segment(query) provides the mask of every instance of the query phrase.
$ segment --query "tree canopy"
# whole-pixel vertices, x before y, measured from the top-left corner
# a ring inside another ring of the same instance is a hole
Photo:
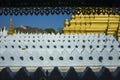
[[[56,33],[55,29],[51,28],[47,28],[43,31],[46,33]]]

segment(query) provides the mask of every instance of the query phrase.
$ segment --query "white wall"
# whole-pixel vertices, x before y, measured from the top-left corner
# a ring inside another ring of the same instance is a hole
[[[120,66],[120,42],[116,41],[116,39],[112,36],[107,36],[104,34],[82,34],[76,35],[78,34],[72,35],[56,34],[25,34],[21,33],[23,34],[15,34],[11,36],[1,36],[0,39],[0,66],[42,66]],[[44,59],[45,60],[38,59],[42,56]],[[51,60],[50,61],[50,57],[52,57],[55,59]],[[58,59],[62,56],[63,60]],[[102,57],[102,59],[100,62],[99,58]],[[70,57],[74,59],[70,61]],[[82,60],[78,58],[82,56]],[[30,57],[34,59],[32,61],[30,58]],[[42,47],[42,48],[40,47],[41,45]],[[21,58],[22,56],[23,60]],[[62,47],[63,45],[63,49]],[[91,45],[91,49],[90,47]]]

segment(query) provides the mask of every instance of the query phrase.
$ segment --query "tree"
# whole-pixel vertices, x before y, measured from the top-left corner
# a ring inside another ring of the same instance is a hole
[[[56,33],[55,29],[51,28],[47,28],[43,31],[46,33]]]
[[[63,28],[58,28],[58,33],[63,33]]]

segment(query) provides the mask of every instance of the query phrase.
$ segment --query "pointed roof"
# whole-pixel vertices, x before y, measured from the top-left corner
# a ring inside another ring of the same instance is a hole
[[[14,30],[12,24],[12,16],[10,16],[10,23],[8,31],[7,35],[8,34],[9,35],[13,35],[14,34]]]

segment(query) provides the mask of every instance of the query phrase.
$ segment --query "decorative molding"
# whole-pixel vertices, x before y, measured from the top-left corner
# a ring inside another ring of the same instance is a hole
[[[93,14],[98,14],[98,15],[102,13],[103,14],[109,14],[107,15],[115,14],[113,15],[117,14],[120,15],[120,8],[116,7],[111,8],[107,7],[18,7],[20,8],[14,7],[3,7],[5,8],[0,8],[0,15],[7,15],[5,16],[10,15],[17,15],[15,16],[20,15],[46,15],[53,14],[51,15],[58,14],[56,15],[62,14],[66,14],[68,15],[77,13],[78,14],[82,13],[83,14],[90,14],[88,15],[92,14],[95,15]]]

